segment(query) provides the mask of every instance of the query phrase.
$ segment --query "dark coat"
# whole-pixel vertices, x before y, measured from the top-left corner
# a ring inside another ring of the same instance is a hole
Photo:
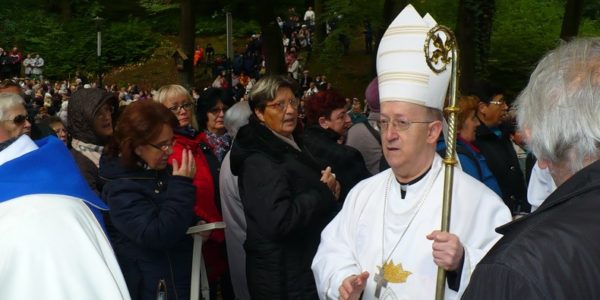
[[[597,214],[600,210],[600,202],[598,198],[600,191],[600,160],[573,175],[543,202],[539,209],[529,215],[498,228],[497,232],[504,235],[477,266],[465,293],[462,299],[600,299],[600,219]]]
[[[231,151],[231,166],[233,174],[239,176],[238,183],[247,223],[247,237],[244,245],[247,256],[247,274],[249,290],[253,299],[318,299],[311,263],[319,244],[321,231],[334,216],[336,209],[336,202],[332,193],[324,183],[320,182],[321,170],[316,162],[304,152],[300,152],[276,136],[265,126],[252,119],[249,125],[242,127],[238,132]],[[295,136],[295,140],[303,150],[301,140]]]
[[[477,128],[476,137],[474,144],[479,150],[484,157],[492,173],[497,180],[502,194],[502,199],[511,211],[513,215],[525,212],[530,212],[532,206],[527,202],[526,185],[523,173],[520,168],[519,162],[508,132],[502,130],[502,136],[498,137],[493,131],[481,122],[481,125]]]
[[[190,178],[170,175],[170,167],[161,171],[139,168],[132,170],[125,168],[118,159],[104,155],[100,162],[100,176],[105,182],[101,197],[110,207],[109,213],[112,226],[116,229],[111,231],[111,241],[130,292],[132,299],[156,299],[156,292],[159,280],[164,279],[167,285],[169,299],[189,299],[193,242],[191,237],[186,234],[188,227],[195,225],[198,220],[193,211],[195,189]]]
[[[367,169],[363,158],[360,152],[354,148],[337,143],[340,137],[336,132],[318,127],[312,127],[305,128],[303,139],[309,154],[320,163],[322,169],[330,165],[341,185],[341,191],[340,200],[343,201],[349,192],[357,183],[371,175]]]

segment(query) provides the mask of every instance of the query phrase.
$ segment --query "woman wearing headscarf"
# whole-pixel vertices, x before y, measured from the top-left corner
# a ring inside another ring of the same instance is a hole
[[[245,243],[248,284],[251,299],[318,299],[314,278],[310,266],[320,241],[320,233],[335,214],[340,191],[340,187],[329,167],[323,170],[315,160],[307,153],[299,136],[294,133],[297,123],[299,101],[294,94],[294,87],[289,80],[281,76],[266,76],[257,82],[252,90],[249,103],[253,113],[248,124],[239,130],[231,150],[231,168],[234,175],[238,176],[240,196],[243,204],[247,225],[247,234]]]
[[[118,101],[114,94],[98,88],[90,88],[86,89],[81,89],[73,93],[68,106],[68,121],[67,130],[70,134],[72,138],[71,143],[71,152],[82,174],[94,192],[100,195],[101,189],[101,183],[98,177],[98,170],[100,157],[105,146],[109,141],[113,133],[113,121],[115,118],[115,112],[118,106]]]

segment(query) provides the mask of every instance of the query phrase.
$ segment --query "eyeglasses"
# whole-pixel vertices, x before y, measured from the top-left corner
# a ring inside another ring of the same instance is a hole
[[[174,144],[175,144],[175,140],[172,140],[172,141],[157,145],[150,143],[148,144],[151,146],[155,148],[164,152],[166,152],[173,148]]]
[[[209,112],[213,114],[217,114],[221,112],[225,113],[229,107],[225,106],[223,107],[217,107],[213,108],[208,111]]]
[[[390,122],[389,120],[380,120],[380,128],[382,129],[382,133],[387,132],[389,125],[391,124],[392,126],[397,132],[404,131],[408,130],[412,124],[416,123],[419,124],[428,124],[433,122],[435,121],[413,121],[401,119],[395,119]]]
[[[171,111],[175,113],[177,113],[181,110],[179,109],[183,109],[187,111],[191,111],[189,110],[193,107],[193,103],[191,102],[187,102],[180,105],[175,105],[168,108]]]
[[[499,101],[491,101],[488,103],[493,104],[500,105],[504,105],[507,103],[503,100]]]
[[[15,116],[12,120],[2,120],[5,121],[11,121],[16,125],[21,125],[25,123],[29,118],[28,115],[24,114],[25,115],[19,115]]]
[[[290,105],[295,109],[297,109],[300,101],[298,98],[293,98],[287,101],[282,101],[275,103],[264,105],[268,107],[273,107],[279,110],[279,111],[283,111],[288,107],[286,106]]]

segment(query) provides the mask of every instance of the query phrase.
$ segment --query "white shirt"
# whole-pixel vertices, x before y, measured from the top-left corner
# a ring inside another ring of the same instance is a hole
[[[548,168],[542,169],[536,163],[533,167],[528,186],[527,195],[528,202],[531,204],[531,212],[537,210],[549,195],[557,188],[555,183],[550,173]]]

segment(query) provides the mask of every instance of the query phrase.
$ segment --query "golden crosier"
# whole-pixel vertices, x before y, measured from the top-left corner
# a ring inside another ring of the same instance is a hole
[[[437,25],[429,31],[424,46],[425,58],[428,65],[431,70],[438,74],[446,70],[448,64],[451,64],[451,84],[450,91],[451,95],[450,100],[449,107],[444,109],[448,116],[448,134],[446,137],[446,153],[443,161],[445,166],[442,215],[441,226],[441,231],[448,232],[450,225],[450,217],[452,198],[453,179],[454,167],[457,162],[455,158],[456,136],[456,118],[459,110],[456,106],[456,99],[458,76],[458,49],[455,36],[451,30],[445,26]],[[438,267],[436,291],[436,300],[440,300],[444,299],[446,276],[445,269]],[[439,36],[443,33],[446,38],[445,41]],[[433,44],[434,50],[430,51],[430,44]]]

